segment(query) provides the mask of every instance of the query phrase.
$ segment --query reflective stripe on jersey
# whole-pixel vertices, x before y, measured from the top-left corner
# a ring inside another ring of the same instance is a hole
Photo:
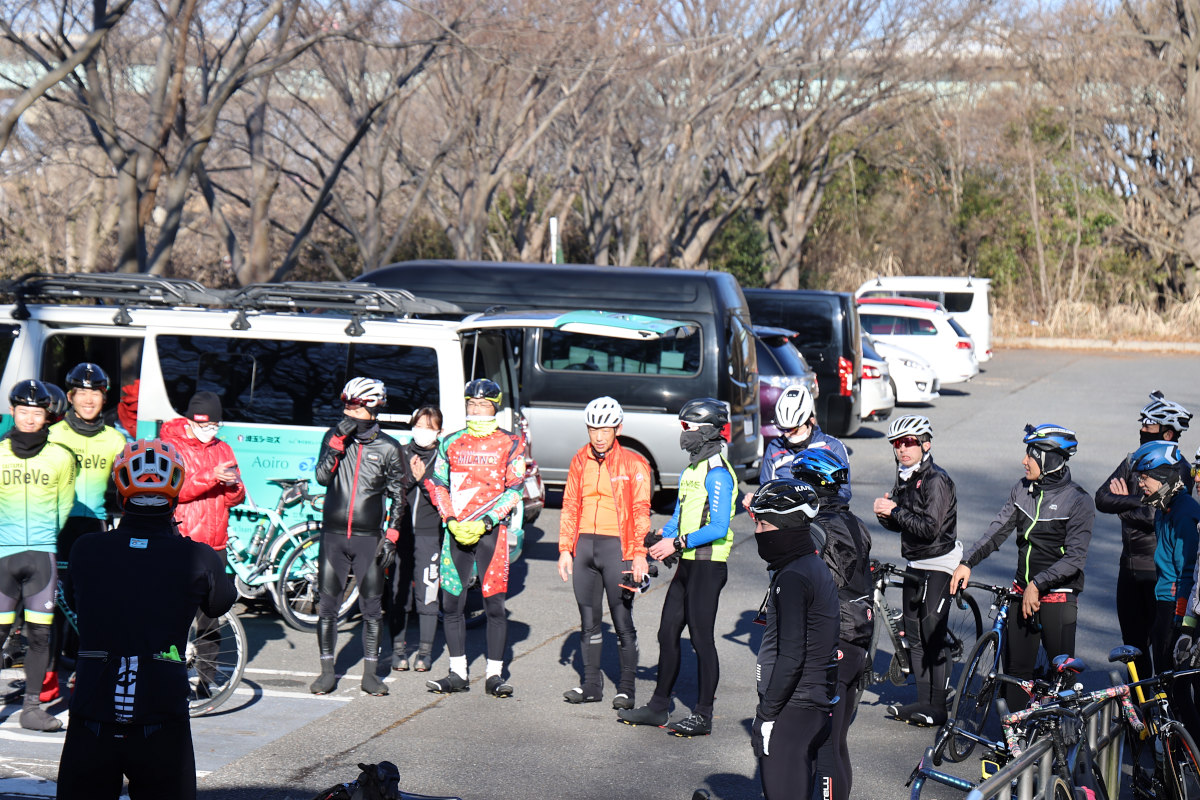
[[[678,529],[681,534],[689,535],[709,524],[712,518],[711,504],[715,502],[728,507],[730,520],[735,510],[736,491],[731,492],[728,498],[711,498],[705,484],[710,470],[715,466],[723,466],[732,477],[735,473],[723,454],[718,454],[699,464],[691,465],[680,476]],[[727,561],[731,549],[734,535],[730,526],[723,536],[706,544],[684,550],[681,558],[693,560]]]

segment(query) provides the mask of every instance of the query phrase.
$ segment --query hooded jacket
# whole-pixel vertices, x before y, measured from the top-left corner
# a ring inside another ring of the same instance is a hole
[[[214,469],[221,464],[237,460],[232,449],[227,443],[216,438],[205,444],[187,434],[188,419],[180,417],[166,422],[161,429],[160,438],[177,448],[184,465],[184,481],[181,488],[175,514],[182,535],[209,545],[219,552],[224,552],[228,538],[229,509],[244,501],[246,494],[243,483],[228,485],[217,480]]]
[[[1041,594],[1058,590],[1083,591],[1084,571],[1095,515],[1095,506],[1091,496],[1071,480],[1070,467],[1063,467],[1059,474],[1032,481],[1023,478],[1014,485],[1006,502],[982,538],[969,549],[961,562],[972,568],[997,549],[1012,532],[1017,534],[1018,555],[1015,581],[1022,591],[1032,582]]]

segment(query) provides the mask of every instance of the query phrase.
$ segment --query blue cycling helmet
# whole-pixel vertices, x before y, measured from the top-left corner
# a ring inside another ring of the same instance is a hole
[[[801,451],[793,460],[791,465],[793,478],[809,484],[819,491],[826,488],[836,491],[838,487],[849,482],[848,465],[829,449],[823,448],[812,448]]]
[[[1164,441],[1151,441],[1141,446],[1129,457],[1129,465],[1132,473],[1149,476],[1159,482],[1160,486],[1154,492],[1144,495],[1141,499],[1144,504],[1165,509],[1175,495],[1185,488],[1180,465],[1184,458],[1176,443]]]
[[[1031,425],[1025,425],[1023,443],[1029,448],[1047,452],[1056,452],[1066,459],[1076,453],[1078,442],[1074,431],[1055,424],[1043,424],[1035,427]]]

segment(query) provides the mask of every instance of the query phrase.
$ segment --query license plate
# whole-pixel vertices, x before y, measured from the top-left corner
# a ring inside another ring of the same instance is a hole
[[[525,480],[526,490],[531,499],[540,499],[541,495],[536,478],[526,478]]]

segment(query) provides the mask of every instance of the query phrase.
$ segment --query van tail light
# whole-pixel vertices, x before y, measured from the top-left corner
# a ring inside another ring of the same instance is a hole
[[[963,339],[959,339],[956,344],[956,349],[963,350],[972,350],[973,348],[971,341]]]
[[[882,374],[881,370],[874,366],[864,364],[862,375],[863,379],[877,379],[881,378]]]
[[[851,396],[854,377],[853,363],[844,357],[839,357],[838,362],[839,388],[839,393],[843,396]]]

